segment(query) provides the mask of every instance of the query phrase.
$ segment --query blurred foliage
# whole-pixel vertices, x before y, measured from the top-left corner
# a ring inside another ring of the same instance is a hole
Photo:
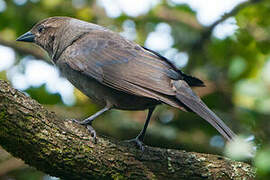
[[[25,92],[30,95],[30,97],[34,98],[34,99],[38,100],[39,103],[44,104],[56,104],[63,101],[61,101],[61,97],[58,93],[54,94],[49,94],[46,89],[44,83],[43,85],[37,88],[36,87],[32,87],[28,88]]]
[[[44,179],[44,180],[46,179],[42,177],[46,177],[42,172],[35,170],[37,169],[31,168],[23,168],[19,169],[15,170],[17,171],[12,171],[5,175],[6,176],[0,177],[1,180],[8,179],[25,180],[40,180]]]
[[[195,89],[198,93],[202,92],[203,98],[207,105],[217,113],[237,134],[254,135],[258,153],[252,161],[256,167],[259,179],[267,179],[270,174],[270,127],[270,40],[270,4],[268,0],[264,0],[252,3],[241,10],[234,16],[239,27],[236,33],[223,39],[219,39],[212,34],[205,38],[205,32],[209,29],[199,23],[196,18],[196,13],[187,5],[180,5],[164,0],[144,14],[137,17],[133,17],[123,13],[119,16],[114,18],[109,17],[103,8],[95,0],[0,0],[5,3],[5,9],[0,12],[0,44],[7,45],[16,51],[16,62],[10,69],[20,64],[21,59],[30,53],[16,47],[30,47],[34,49],[32,45],[15,42],[16,37],[29,30],[34,24],[42,19],[52,16],[68,16],[99,24],[119,32],[124,32],[124,24],[128,19],[135,23],[136,33],[135,41],[143,45],[149,34],[154,31],[157,25],[162,22],[170,25],[173,39],[173,48],[180,52],[186,52],[189,56],[188,66],[183,68],[183,71],[199,77],[206,82],[207,88]],[[221,139],[218,144],[215,142],[217,131],[199,117],[191,113],[185,113],[162,105],[156,110],[146,138],[146,144],[162,147],[183,149],[191,151],[222,154],[223,148]],[[134,137],[142,126],[145,119],[145,112],[134,112],[112,111],[95,121],[94,125],[100,133],[123,140]],[[85,118],[98,109],[81,93],[75,90],[76,103],[69,108],[64,105],[59,94],[52,94],[47,91],[45,85],[38,87],[29,87],[25,92],[64,118]],[[1,174],[0,179],[38,179],[44,176],[38,172],[33,174],[33,169],[28,170],[24,169],[14,170],[7,174]],[[11,80],[13,74],[5,71],[0,72],[0,78]],[[23,64],[18,68],[24,73]],[[166,54],[166,50],[161,50],[160,54]]]

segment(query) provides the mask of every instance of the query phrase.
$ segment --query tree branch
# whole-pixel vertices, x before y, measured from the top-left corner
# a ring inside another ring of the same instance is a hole
[[[214,28],[219,24],[223,22],[229,18],[230,17],[234,16],[241,10],[248,6],[252,5],[252,4],[260,2],[262,0],[250,0],[239,4],[233,8],[230,12],[224,14],[221,18],[216,21],[210,26],[203,31],[202,36],[200,41],[202,41],[199,43],[202,43],[202,45],[205,40],[208,40],[212,33]],[[197,43],[197,45],[195,44],[197,47],[198,45]]]
[[[173,23],[182,23],[196,30],[203,30],[204,27],[199,23],[197,19],[194,15],[187,12],[173,9],[165,8],[167,7],[160,6],[157,11],[154,11],[154,15],[162,20]]]
[[[10,87],[8,83],[0,80],[0,140],[1,146],[14,155],[21,158],[28,164],[48,174],[66,179],[188,179],[254,179],[255,174],[250,165],[240,162],[236,162],[220,156],[160,148],[146,147],[144,152],[139,151],[131,145],[123,142],[119,142],[100,136],[97,144],[92,143],[90,136],[86,129],[69,121],[64,121],[58,118],[53,112],[49,112],[34,100],[28,97],[22,93]]]
[[[211,25],[208,29],[208,31],[212,31],[216,25],[221,24],[219,23],[223,22],[230,17],[234,16],[241,10],[248,6],[252,5],[252,4],[260,2],[262,0],[250,0],[239,4],[233,8],[230,12],[226,13],[218,20]]]
[[[19,54],[26,55],[31,55],[38,59],[43,60],[50,63],[50,60],[46,52],[44,51],[40,48],[36,47],[31,44],[27,44],[24,46],[20,45],[20,47],[17,43],[5,40],[1,38],[0,39],[0,45],[2,45],[10,47],[17,51]]]
[[[204,47],[210,40],[210,38],[215,27],[226,20],[230,17],[234,16],[241,10],[251,5],[262,1],[260,0],[250,0],[239,4],[233,8],[230,12],[224,14],[221,18],[216,21],[211,25],[209,27],[205,27],[201,32],[201,36],[192,44],[188,50],[189,54],[198,54],[202,55],[205,53],[200,53],[201,50],[202,52]],[[189,62],[185,68],[187,70],[185,71],[189,73],[194,66],[196,65],[198,58],[190,58],[193,59],[191,64]],[[201,59],[202,59],[201,55],[200,58]]]

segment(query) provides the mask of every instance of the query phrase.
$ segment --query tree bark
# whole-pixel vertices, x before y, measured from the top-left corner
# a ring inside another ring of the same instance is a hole
[[[146,146],[144,152],[142,152],[130,144],[123,142],[119,142],[100,135],[96,144],[91,141],[91,137],[86,128],[68,121],[61,120],[54,113],[47,110],[34,100],[22,93],[14,89],[6,82],[0,80],[0,145],[13,155],[22,159],[28,164],[48,174],[65,179],[255,179],[255,174],[254,170],[250,165],[240,162],[233,161],[221,156],[176,150],[156,148]]]

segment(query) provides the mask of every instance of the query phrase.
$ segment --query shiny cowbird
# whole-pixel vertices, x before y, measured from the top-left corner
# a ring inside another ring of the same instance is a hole
[[[51,17],[38,23],[28,32],[18,38],[17,41],[33,42],[47,51],[53,62],[60,70],[63,75],[77,88],[89,97],[96,103],[104,108],[83,121],[74,121],[87,127],[94,139],[96,138],[96,133],[92,126],[93,120],[97,117],[110,109],[133,110],[149,110],[144,127],[137,137],[132,140],[143,150],[143,141],[150,118],[156,106],[163,103],[182,110],[194,112],[207,121],[214,127],[228,140],[232,140],[235,135],[223,122],[223,121],[212,112],[192,90],[191,87],[204,86],[202,81],[194,77],[185,74],[175,67],[168,59],[153,51],[128,40],[116,33],[110,30],[98,25],[67,17]]]

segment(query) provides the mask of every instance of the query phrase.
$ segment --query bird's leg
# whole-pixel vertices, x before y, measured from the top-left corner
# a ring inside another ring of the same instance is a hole
[[[149,108],[149,109],[146,121],[143,128],[139,134],[138,134],[136,138],[126,141],[129,142],[135,142],[138,147],[143,151],[144,149],[143,142],[146,132],[147,128],[151,118],[153,112],[155,108],[156,107],[151,107],[153,108]]]
[[[79,121],[75,119],[72,119],[72,121],[81,125],[83,125],[87,127],[87,128],[94,140],[95,143],[96,141],[96,132],[92,126],[92,124],[93,120],[105,112],[111,109],[111,107],[107,106],[105,107],[91,116],[86,119],[82,121]]]

